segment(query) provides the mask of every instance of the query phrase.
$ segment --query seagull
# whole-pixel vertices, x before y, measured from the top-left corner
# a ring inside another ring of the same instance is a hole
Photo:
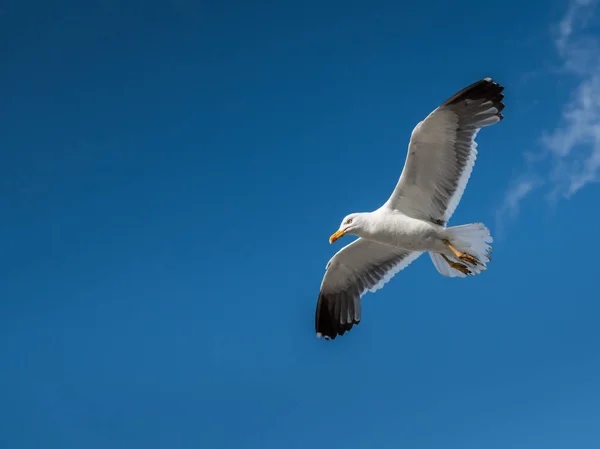
[[[411,135],[403,171],[389,199],[376,211],[346,215],[336,232],[329,238],[330,244],[345,235],[359,236],[356,240],[341,249],[329,260],[321,285],[316,308],[315,325],[317,337],[332,340],[348,331],[361,320],[361,297],[369,291],[374,293],[425,252],[428,252],[435,267],[442,276],[463,278],[477,275],[486,270],[490,258],[492,238],[488,229],[483,223],[446,227],[462,196],[472,171],[477,153],[476,135],[480,129],[500,122],[502,118],[504,87],[489,78],[484,78],[462,89],[438,107],[415,127]]]

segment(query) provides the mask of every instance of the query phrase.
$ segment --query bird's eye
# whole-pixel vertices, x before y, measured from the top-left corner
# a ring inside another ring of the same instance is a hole
[[[353,219],[351,218],[349,218],[346,222],[345,224],[351,224]]]

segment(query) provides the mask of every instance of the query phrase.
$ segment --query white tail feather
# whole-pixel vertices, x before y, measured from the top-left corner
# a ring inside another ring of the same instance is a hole
[[[472,276],[478,275],[487,269],[487,263],[491,260],[489,256],[492,249],[489,244],[494,242],[487,227],[482,223],[469,224],[457,226],[446,229],[447,236],[451,243],[458,251],[469,254],[474,257],[480,262],[475,266],[471,265],[459,260],[455,256],[448,257],[451,261],[466,264]],[[467,277],[464,273],[450,267],[440,254],[429,252],[430,256],[435,267],[442,276],[451,277]]]

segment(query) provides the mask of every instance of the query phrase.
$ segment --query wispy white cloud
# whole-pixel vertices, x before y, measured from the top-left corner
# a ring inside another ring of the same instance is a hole
[[[597,72],[582,81],[573,93],[570,102],[564,107],[560,125],[554,130],[542,136],[542,141],[545,147],[552,155],[554,164],[551,176],[554,186],[550,196],[554,199],[570,197],[586,185],[598,180],[600,173],[600,62]]]
[[[573,41],[573,35],[577,36],[580,30],[582,30],[593,16],[595,5],[598,0],[572,0],[569,5],[564,17],[556,27],[556,38],[555,43],[558,51],[561,56],[569,58],[567,50],[572,47]]]
[[[588,32],[588,27],[595,17],[596,10],[600,0],[571,0],[564,16],[554,29],[555,40],[554,45],[561,64],[561,72],[574,77],[576,84],[567,103],[563,106],[558,125],[553,129],[543,133],[540,140],[543,153],[542,160],[550,159],[550,168],[541,173],[541,167],[536,175],[524,175],[516,179],[507,190],[501,212],[514,217],[517,213],[521,202],[537,187],[541,185],[540,176],[548,190],[548,198],[553,201],[570,197],[587,185],[600,180],[600,35]],[[533,172],[531,160],[527,160],[528,173]]]

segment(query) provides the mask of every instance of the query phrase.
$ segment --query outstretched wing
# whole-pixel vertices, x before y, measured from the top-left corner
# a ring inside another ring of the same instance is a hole
[[[315,324],[317,336],[333,340],[338,335],[342,335],[361,321],[361,297],[368,291],[373,292],[381,288],[397,273],[419,257],[423,253],[417,252],[410,252],[375,242],[359,238],[336,253],[328,263],[321,287],[316,309]]]
[[[477,153],[475,138],[480,128],[495,124],[502,120],[503,100],[503,87],[489,78],[485,78],[461,90],[437,108],[415,127],[412,133],[405,165],[399,180],[391,196],[384,206],[400,211],[412,217],[431,221],[444,226],[454,212],[462,196],[472,171]]]

